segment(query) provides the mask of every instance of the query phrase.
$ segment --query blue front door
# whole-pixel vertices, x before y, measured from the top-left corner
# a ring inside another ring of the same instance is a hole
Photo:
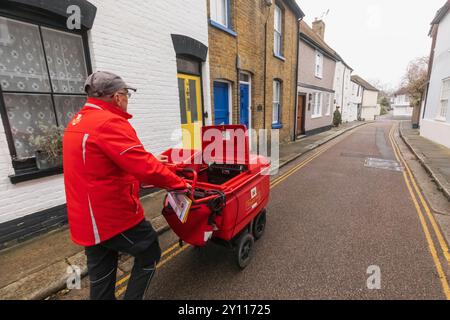
[[[214,108],[215,122],[214,120],[215,125],[229,125],[229,115],[230,117],[229,108],[229,86],[227,83],[219,82],[214,82]]]
[[[250,129],[249,124],[249,85],[247,84],[241,84],[240,87],[240,124],[244,125],[249,129]]]

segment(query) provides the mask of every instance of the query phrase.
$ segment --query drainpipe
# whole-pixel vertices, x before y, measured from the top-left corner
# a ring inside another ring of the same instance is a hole
[[[240,124],[240,117],[241,113],[240,106],[240,102],[241,98],[240,93],[240,76],[241,64],[239,50],[239,35],[236,39],[236,69],[237,73],[236,82],[236,103],[237,101],[236,110],[236,124]],[[237,24],[238,19],[236,18],[237,16],[237,6],[234,6],[234,11],[233,16],[235,23],[235,29],[237,33],[239,28],[238,28]],[[251,111],[249,115],[251,118]],[[231,112],[233,113],[233,109]],[[251,99],[251,97],[248,98]]]
[[[344,65],[343,79],[342,82],[342,96],[341,109],[343,113],[344,105],[344,98],[345,82],[346,66]]]
[[[297,21],[297,28],[296,35],[297,39],[296,58],[296,73],[295,77],[296,79],[295,83],[294,98],[294,130],[294,137],[293,141],[297,140],[298,123],[297,119],[298,115],[298,93],[299,71],[300,50],[299,46],[300,42],[300,31],[299,27],[300,23],[303,19],[303,17]],[[305,99],[305,105],[306,103],[306,97]],[[303,123],[303,118],[302,121]]]
[[[264,33],[264,76],[263,97],[263,129],[266,129],[266,104],[267,96],[266,98],[267,90],[266,88],[267,84],[267,27],[269,15],[268,13],[267,17],[264,28],[265,28]],[[270,10],[269,8],[269,12],[270,14]]]
[[[361,86],[362,91],[360,92],[362,93],[361,100],[362,98],[361,103],[361,114],[359,115],[359,119],[357,120],[362,121],[363,118],[362,117],[363,110],[364,104],[364,96],[365,88]]]

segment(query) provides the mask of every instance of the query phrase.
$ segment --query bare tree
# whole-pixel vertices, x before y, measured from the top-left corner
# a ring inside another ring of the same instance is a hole
[[[420,104],[424,93],[426,89],[426,85],[428,80],[428,65],[429,57],[420,57],[422,58],[417,58],[410,62],[407,68],[406,74],[404,76],[402,80],[402,87],[404,87],[410,99],[411,103],[415,110],[420,108]]]

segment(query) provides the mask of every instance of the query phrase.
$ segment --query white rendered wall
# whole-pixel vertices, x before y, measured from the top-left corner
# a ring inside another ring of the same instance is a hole
[[[440,23],[437,37],[434,58],[427,99],[424,114],[424,118],[421,122],[421,128],[420,132],[422,136],[446,146],[450,148],[450,110],[448,110],[446,119],[439,119],[440,109],[440,100],[443,80],[450,77],[450,14],[448,14]]]
[[[450,148],[450,123],[443,122],[432,120],[427,119],[423,119],[421,123],[421,129],[420,127],[421,136],[440,144]]]
[[[181,142],[180,135],[172,133],[180,127],[179,98],[177,78],[176,58],[170,34],[180,34],[191,37],[208,46],[208,31],[206,1],[184,0],[182,6],[179,0],[137,1],[113,0],[90,0],[98,9],[93,29],[89,33],[91,59],[94,70],[107,70],[121,75],[129,84],[137,87],[138,91],[130,100],[129,112],[135,115],[131,122],[148,151],[158,154],[174,144]],[[0,224],[60,205],[65,203],[63,175],[50,177],[13,185],[8,177],[14,173],[3,125],[0,125]],[[205,110],[211,115],[208,61],[203,66],[203,87]]]

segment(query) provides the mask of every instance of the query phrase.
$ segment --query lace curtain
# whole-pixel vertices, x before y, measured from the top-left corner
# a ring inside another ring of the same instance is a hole
[[[87,76],[87,71],[82,37],[78,35],[45,28],[34,25],[0,17],[0,84],[3,92],[4,102],[15,146],[17,159],[26,159],[34,156],[36,150],[29,144],[30,137],[43,134],[41,126],[60,126],[65,127],[76,113],[80,110],[85,101],[83,84]]]
[[[0,17],[0,82],[3,91],[50,92],[50,84],[46,68],[44,55],[38,27],[33,25],[20,22]]]
[[[17,156],[18,158],[23,159],[33,157],[36,150],[30,145],[30,138],[43,134],[41,127],[44,126],[55,126],[56,124],[54,113],[52,109],[51,95],[31,95],[9,94],[4,94],[4,99],[16,150]]]

